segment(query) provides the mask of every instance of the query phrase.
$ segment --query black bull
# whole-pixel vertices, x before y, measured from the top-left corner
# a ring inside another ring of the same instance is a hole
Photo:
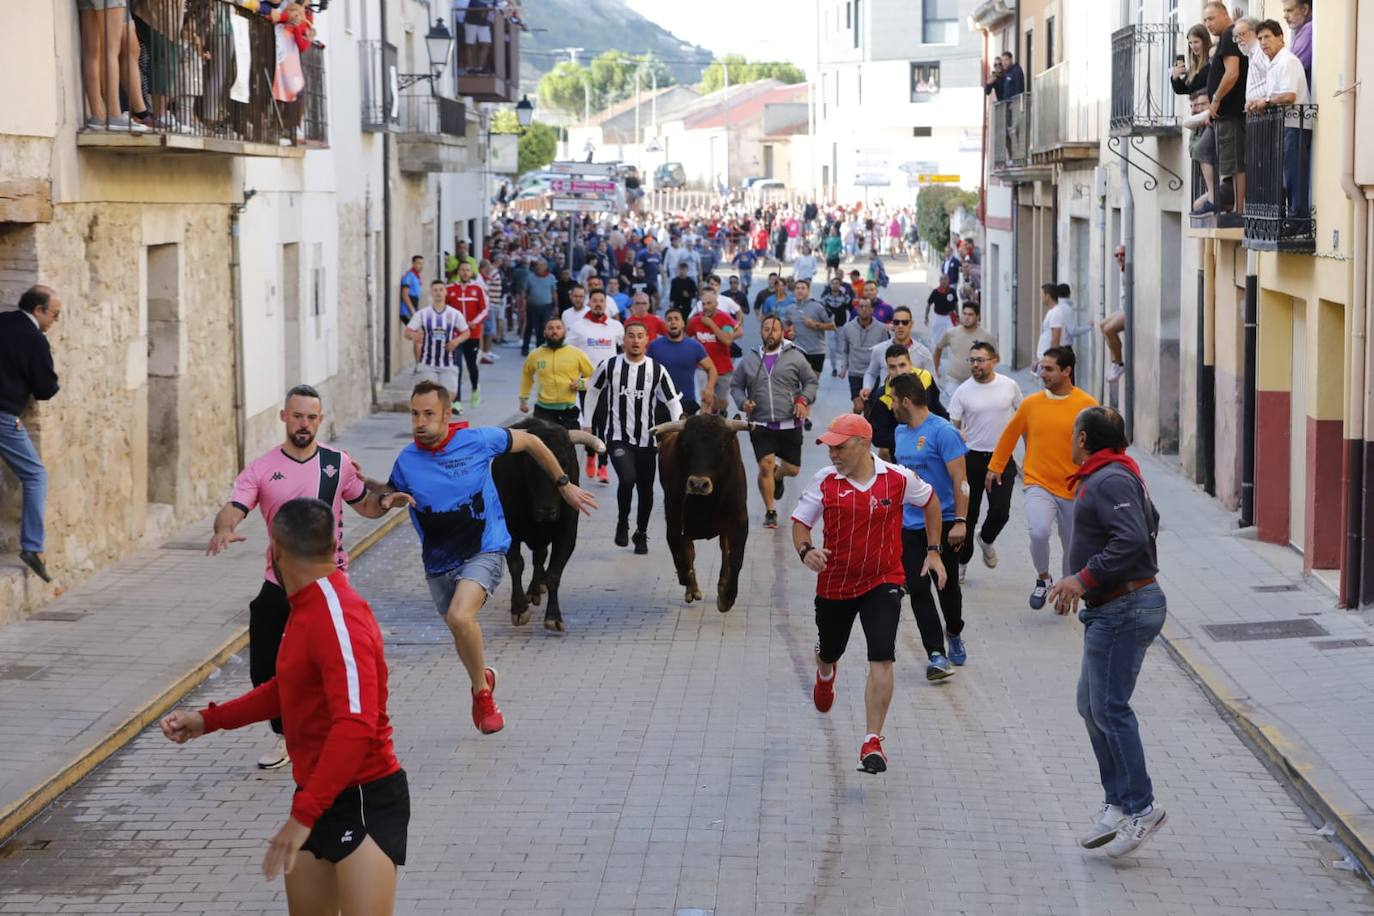
[[[748,423],[707,415],[698,415],[655,428],[659,439],[659,476],[664,496],[667,540],[688,604],[703,597],[696,580],[694,540],[719,537],[722,558],[717,590],[717,609],[724,614],[735,604],[748,533],[747,480],[736,433],[748,428]]]
[[[499,495],[511,541],[507,554],[507,563],[512,579],[511,616],[514,625],[528,623],[531,604],[538,605],[545,590],[549,594],[544,620],[545,628],[561,632],[566,630],[559,604],[559,585],[563,571],[576,546],[579,512],[565,502],[546,473],[528,453],[507,454],[492,460],[491,473]],[[605,445],[585,432],[570,432],[559,425],[531,417],[515,424],[510,428],[534,434],[550,449],[572,482],[580,482],[575,444],[588,445],[604,453]],[[521,587],[524,568],[522,544],[529,546],[534,560],[528,592]]]

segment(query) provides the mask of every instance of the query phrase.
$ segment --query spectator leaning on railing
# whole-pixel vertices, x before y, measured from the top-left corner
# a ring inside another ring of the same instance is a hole
[[[1192,115],[1185,123],[1192,133],[1189,148],[1190,158],[1197,162],[1205,184],[1206,191],[1192,202],[1191,215],[1200,216],[1214,212],[1216,195],[1214,190],[1216,151],[1214,127],[1207,123],[1207,80],[1211,62],[1212,38],[1203,24],[1194,24],[1187,33],[1188,57],[1177,60],[1172,72],[1171,85],[1176,94],[1189,96]]]
[[[1313,123],[1309,112],[1310,94],[1301,61],[1285,44],[1281,26],[1275,20],[1267,20],[1258,27],[1259,40],[1269,61],[1266,89],[1267,98],[1259,103],[1258,111],[1270,106],[1285,106],[1283,136],[1283,183],[1289,216],[1306,217],[1308,209],[1312,134]]]
[[[1232,178],[1234,191],[1234,212],[1238,215],[1243,212],[1245,187],[1245,152],[1244,89],[1248,74],[1248,60],[1236,43],[1234,27],[1227,6],[1218,0],[1211,0],[1204,9],[1204,24],[1217,41],[1217,49],[1208,75],[1209,114],[1216,134],[1218,162],[1217,172],[1221,179]]]
[[[1256,32],[1260,23],[1253,17],[1246,16],[1236,20],[1234,26],[1234,33],[1236,44],[1245,55],[1248,62],[1245,90],[1245,108],[1247,113],[1266,98],[1265,79],[1269,66],[1269,60],[1260,45]]]

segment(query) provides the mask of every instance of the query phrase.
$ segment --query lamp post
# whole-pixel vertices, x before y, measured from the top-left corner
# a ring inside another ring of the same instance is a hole
[[[435,88],[437,81],[442,75],[453,52],[454,38],[442,18],[438,18],[425,36],[426,49],[429,59],[429,73],[419,73],[397,74],[398,87],[403,90],[423,81],[429,81],[431,88],[431,94],[436,94]]]
[[[515,111],[519,124],[522,129],[526,128],[531,124],[534,111],[534,106],[525,94],[519,103],[516,104]]]

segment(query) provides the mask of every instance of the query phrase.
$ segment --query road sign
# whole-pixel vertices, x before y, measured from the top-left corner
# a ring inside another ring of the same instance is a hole
[[[886,187],[891,185],[891,181],[889,177],[885,175],[872,173],[861,173],[854,179],[854,185],[861,187]]]
[[[561,175],[615,177],[615,163],[598,163],[556,161],[549,164],[546,171]]]
[[[948,183],[959,184],[961,176],[957,175],[931,174],[922,174],[918,176],[918,181],[922,183],[938,184],[943,183]]]
[[[618,187],[617,181],[597,180],[556,179],[549,182],[549,191],[558,194],[614,194]]]
[[[644,148],[645,153],[654,153],[661,152],[663,148],[658,142],[656,138],[651,138]]]
[[[560,212],[610,212],[616,209],[615,202],[611,199],[593,199],[557,197],[552,199],[551,209]]]

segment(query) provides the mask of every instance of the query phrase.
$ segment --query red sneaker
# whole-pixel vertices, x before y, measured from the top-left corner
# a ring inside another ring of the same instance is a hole
[[[830,711],[835,698],[835,679],[837,675],[837,666],[832,666],[832,677],[828,680],[822,679],[818,669],[813,690],[813,701],[817,710],[823,713]]]
[[[873,736],[866,739],[861,747],[859,754],[862,769],[869,773],[883,773],[887,768],[887,756],[883,750],[881,742],[884,739],[880,736]]]
[[[608,466],[602,466],[597,470],[596,477],[599,482],[603,484],[609,484]]]
[[[497,671],[488,666],[485,671],[486,689],[473,694],[472,716],[474,725],[484,734],[490,734],[500,730],[504,725],[504,719],[494,700],[494,691],[497,679]]]
[[[585,479],[589,481],[595,477],[597,472],[597,460],[595,456],[590,455],[586,458],[585,469]]]

